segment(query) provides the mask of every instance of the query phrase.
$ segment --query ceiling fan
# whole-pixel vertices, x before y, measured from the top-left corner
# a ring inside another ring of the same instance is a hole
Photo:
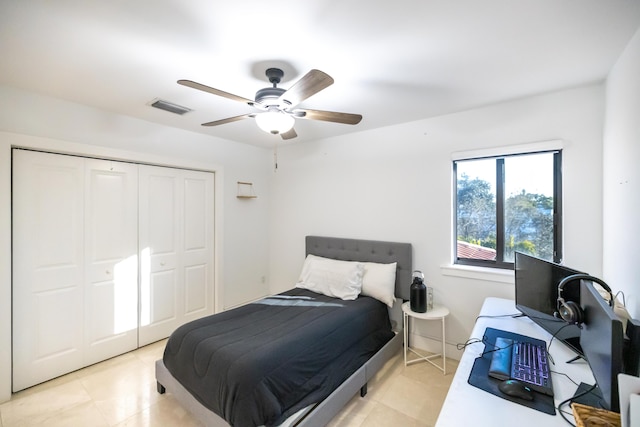
[[[358,114],[294,108],[301,102],[331,85],[335,81],[328,74],[314,69],[310,71],[287,90],[277,87],[284,75],[283,70],[276,68],[268,68],[265,73],[267,77],[273,86],[264,88],[257,91],[253,100],[242,97],[189,80],[178,80],[179,84],[233,100],[241,102],[256,108],[260,111],[209,122],[201,124],[204,126],[215,126],[249,118],[254,118],[261,129],[272,134],[280,134],[283,140],[294,139],[297,135],[293,127],[296,118],[325,121],[353,125],[358,124],[363,117]]]

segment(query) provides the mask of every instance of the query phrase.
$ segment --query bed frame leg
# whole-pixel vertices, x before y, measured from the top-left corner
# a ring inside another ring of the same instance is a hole
[[[157,383],[157,392],[160,394],[164,394],[166,391],[165,387],[161,384],[158,381]]]
[[[367,383],[366,383],[361,387],[360,391],[360,395],[361,397],[365,397],[367,393]]]

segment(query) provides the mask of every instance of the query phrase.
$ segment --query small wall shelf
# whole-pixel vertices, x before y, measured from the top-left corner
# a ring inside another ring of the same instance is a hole
[[[257,198],[257,197],[254,192],[253,185],[251,182],[244,182],[238,181],[237,184],[237,198],[244,199],[248,199]]]

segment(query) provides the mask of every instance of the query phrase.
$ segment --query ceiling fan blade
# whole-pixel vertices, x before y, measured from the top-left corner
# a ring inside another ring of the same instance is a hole
[[[284,103],[294,106],[334,83],[333,78],[321,71],[313,69],[305,75],[279,97],[280,105]]]
[[[280,134],[283,140],[293,139],[293,138],[297,137],[297,134],[293,128],[288,131]]]
[[[297,109],[293,111],[295,117],[305,119],[325,121],[353,125],[358,124],[362,119],[362,115],[356,114],[337,112],[317,110],[301,109]]]
[[[242,97],[220,90],[211,87],[189,80],[178,80],[177,83],[188,87],[210,93],[216,95],[247,104],[254,107],[255,101]]]
[[[255,114],[244,114],[246,115],[241,115],[227,118],[219,120],[203,123],[202,126],[216,126],[241,120],[255,116]]]

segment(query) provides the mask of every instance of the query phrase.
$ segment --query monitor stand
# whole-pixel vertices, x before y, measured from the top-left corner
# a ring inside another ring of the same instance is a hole
[[[568,364],[572,363],[578,360],[583,359],[583,356],[579,355],[576,356],[566,362]]]
[[[574,398],[571,399],[571,401],[577,403],[597,408],[602,408],[602,400],[603,398],[599,388],[596,386],[595,388],[591,385],[581,382],[574,394]],[[587,391],[591,389],[591,391]]]

